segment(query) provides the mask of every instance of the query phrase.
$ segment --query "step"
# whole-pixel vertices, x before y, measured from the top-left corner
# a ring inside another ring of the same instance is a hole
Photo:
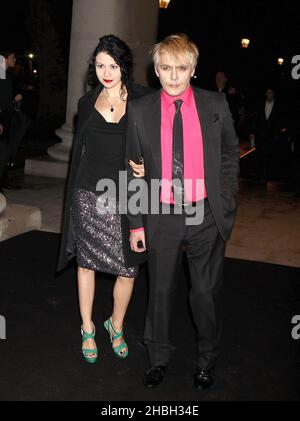
[[[42,157],[26,159],[25,163],[25,167],[24,171],[25,175],[40,176],[44,177],[59,178],[66,179],[68,173],[68,169],[69,163],[57,161],[47,156],[46,157]]]
[[[13,204],[8,204],[4,212],[0,216],[0,242],[24,233],[34,230],[39,230],[41,227],[42,218],[40,209],[35,207]]]

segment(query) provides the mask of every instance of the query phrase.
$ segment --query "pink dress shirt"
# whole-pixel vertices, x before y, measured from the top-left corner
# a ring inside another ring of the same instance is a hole
[[[172,173],[172,134],[175,109],[174,101],[178,99],[182,100],[181,110],[183,126],[184,158],[184,177],[185,203],[198,201],[206,197],[206,192],[204,178],[204,170],[203,143],[201,127],[192,88],[188,87],[183,94],[178,97],[169,96],[165,91],[162,91],[161,98],[161,143],[162,165],[162,175],[161,202],[168,203],[174,203],[171,187]]]

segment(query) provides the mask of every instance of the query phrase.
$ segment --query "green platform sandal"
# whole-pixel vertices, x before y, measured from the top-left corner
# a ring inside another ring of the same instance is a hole
[[[82,348],[83,357],[86,362],[91,363],[95,363],[97,359],[98,355],[98,351],[97,348],[92,349]],[[83,344],[86,340],[90,339],[94,339],[95,338],[96,330],[94,324],[93,327],[93,332],[90,333],[86,332],[81,328],[82,342]],[[89,357],[90,354],[95,354],[95,356],[93,357]]]
[[[116,331],[113,326],[112,322],[111,317],[109,319],[104,322],[104,326],[110,336],[111,343],[116,340],[123,336],[123,329],[119,332]],[[119,346],[113,347],[112,345],[112,348],[117,357],[123,359],[127,357],[128,355],[128,347],[125,341],[124,339]],[[123,349],[126,348],[125,352],[121,353],[122,348]]]

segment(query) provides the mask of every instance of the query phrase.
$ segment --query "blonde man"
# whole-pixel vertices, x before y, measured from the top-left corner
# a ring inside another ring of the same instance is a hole
[[[172,303],[176,286],[175,276],[182,253],[182,244],[185,244],[191,279],[190,302],[197,333],[198,356],[194,378],[194,386],[198,389],[206,389],[214,383],[214,367],[219,354],[220,326],[218,300],[220,296],[222,281],[222,265],[224,258],[225,242],[229,239],[234,221],[236,209],[235,195],[237,190],[237,179],[239,168],[239,146],[225,95],[193,87],[189,84],[195,72],[198,58],[198,48],[184,34],[169,36],[154,46],[152,53],[155,71],[162,86],[161,90],[131,103],[128,108],[127,158],[135,162],[142,157],[144,161],[145,179],[149,187],[149,200],[152,204],[155,197],[150,190],[150,183],[157,179],[162,184],[159,193],[159,214],[128,214],[131,231],[130,240],[132,249],[138,253],[147,249],[150,285],[149,299],[144,338],[150,357],[150,367],[145,374],[144,381],[145,388],[154,388],[162,382],[174,348],[169,339]],[[197,207],[203,211],[203,217],[197,224],[190,224],[187,216]],[[167,207],[171,212],[165,213]]]

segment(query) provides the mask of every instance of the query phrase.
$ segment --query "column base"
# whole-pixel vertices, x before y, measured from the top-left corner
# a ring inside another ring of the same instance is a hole
[[[70,154],[70,148],[65,145],[58,144],[50,147],[47,150],[48,155],[52,158],[56,160],[62,162],[67,163],[69,162]]]
[[[62,162],[69,162],[72,145],[73,141],[74,133],[71,127],[66,123],[62,126],[62,127],[56,130],[55,133],[58,137],[62,139],[62,142],[52,146],[47,149],[47,152],[49,156],[55,160]]]

